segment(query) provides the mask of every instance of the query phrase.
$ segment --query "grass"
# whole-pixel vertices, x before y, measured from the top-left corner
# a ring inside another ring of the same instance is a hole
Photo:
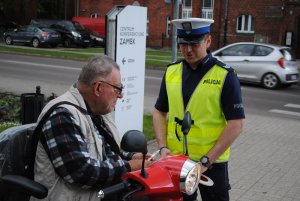
[[[147,140],[147,141],[151,140],[155,138],[153,131],[152,115],[148,114],[146,114],[145,116],[144,114],[143,129],[143,133],[144,133]]]
[[[48,48],[34,48],[27,46],[14,46],[0,45],[0,52],[18,53],[30,55],[48,56],[57,58],[83,60],[87,60],[97,54],[104,54],[104,48]],[[171,51],[146,49],[146,67],[157,68],[165,68],[171,61],[172,55]],[[177,53],[178,57],[181,57],[181,53]]]
[[[143,133],[144,133],[147,140],[147,141],[151,140],[155,138],[154,135],[152,127],[152,115],[147,115],[149,114],[145,115],[144,114],[144,118]],[[5,130],[11,127],[20,125],[20,123],[16,122],[4,122],[0,123],[0,133]]]

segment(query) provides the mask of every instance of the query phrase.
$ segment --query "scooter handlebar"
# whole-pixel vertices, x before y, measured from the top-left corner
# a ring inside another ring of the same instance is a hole
[[[130,182],[126,181],[122,181],[122,182],[108,187],[103,189],[99,191],[97,196],[102,199],[105,197],[109,197],[108,196],[113,194],[114,193],[118,193],[116,192],[122,191],[126,189],[130,186]]]

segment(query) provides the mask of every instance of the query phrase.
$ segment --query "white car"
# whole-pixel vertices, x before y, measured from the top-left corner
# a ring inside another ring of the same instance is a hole
[[[295,57],[290,48],[283,46],[259,43],[247,42],[240,42],[231,44],[212,52],[213,56],[222,61],[233,68],[237,71],[237,75],[241,82],[247,82],[258,83],[265,87],[265,88],[272,89],[278,88],[280,86],[290,86],[291,84],[295,84],[299,82],[299,73]]]

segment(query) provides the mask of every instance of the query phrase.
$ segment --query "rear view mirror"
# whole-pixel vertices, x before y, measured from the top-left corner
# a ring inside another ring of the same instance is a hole
[[[147,154],[148,150],[147,149],[147,142],[144,135],[141,131],[135,130],[130,130],[126,132],[122,138],[121,143],[121,147],[124,151],[131,152],[140,152],[144,154]]]

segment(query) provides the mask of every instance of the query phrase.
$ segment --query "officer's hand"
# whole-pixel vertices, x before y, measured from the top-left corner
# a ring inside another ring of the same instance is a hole
[[[160,152],[161,158],[166,157],[170,155],[172,155],[170,150],[168,148],[164,148],[160,150]]]
[[[208,168],[204,166],[199,162],[199,163],[201,167],[201,174],[205,172],[205,170],[206,172]]]

